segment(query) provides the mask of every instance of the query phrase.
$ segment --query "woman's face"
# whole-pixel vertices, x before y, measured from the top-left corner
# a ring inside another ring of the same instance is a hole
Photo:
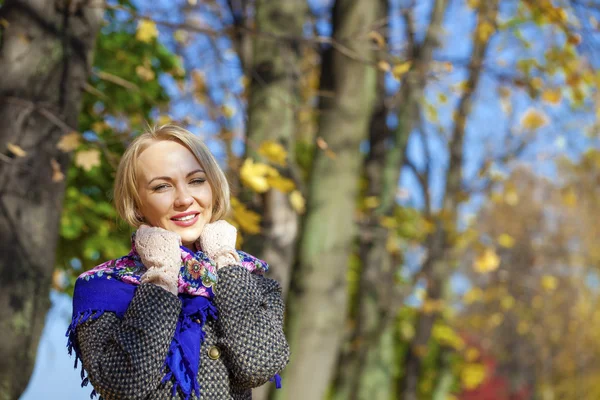
[[[137,163],[138,190],[141,202],[139,212],[147,224],[177,233],[181,236],[183,245],[193,250],[193,244],[199,237],[205,225],[211,221],[213,202],[212,191],[203,168],[193,154],[183,145],[174,141],[161,140],[152,143],[138,156]]]

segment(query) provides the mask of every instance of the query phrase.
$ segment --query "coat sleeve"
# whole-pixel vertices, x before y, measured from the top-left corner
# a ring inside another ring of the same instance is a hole
[[[277,281],[253,274],[241,266],[230,266],[219,269],[215,297],[215,303],[219,311],[217,324],[221,338],[219,341],[224,353],[226,362],[234,385],[243,388],[252,388],[262,385],[284,368],[289,359],[289,347],[283,331],[284,304],[281,295],[281,288]]]
[[[151,284],[142,284],[138,288],[122,320],[113,313],[107,312],[94,320],[90,320],[77,327],[76,333],[84,367],[95,390],[106,400],[117,399],[143,399],[158,387],[164,374],[162,368],[174,333],[181,307],[181,302],[177,297],[158,286]]]

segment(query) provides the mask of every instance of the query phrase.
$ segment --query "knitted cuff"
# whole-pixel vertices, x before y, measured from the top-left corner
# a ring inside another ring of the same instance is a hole
[[[141,283],[151,283],[159,286],[170,292],[176,296],[178,295],[178,288],[177,275],[175,278],[168,267],[163,267],[159,268],[155,267],[149,269],[142,275],[140,279]]]
[[[240,259],[239,255],[235,249],[227,246],[223,246],[213,255],[213,259],[218,269],[226,266],[230,266],[235,265],[240,266],[242,265]]]

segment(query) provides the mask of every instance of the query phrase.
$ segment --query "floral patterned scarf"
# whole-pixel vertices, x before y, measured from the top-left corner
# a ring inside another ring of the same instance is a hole
[[[198,249],[194,252],[182,246],[181,251],[182,264],[178,282],[179,297],[182,302],[182,309],[165,363],[165,373],[163,381],[173,380],[173,397],[180,389],[186,400],[194,393],[200,398],[200,389],[196,377],[200,362],[199,351],[204,338],[203,325],[209,318],[217,320],[217,311],[211,300],[215,294],[217,280],[216,265],[208,256]],[[76,338],[76,327],[89,320],[95,320],[105,312],[112,312],[122,319],[146,270],[135,248],[135,234],[132,235],[132,251],[127,255],[117,259],[108,261],[80,275],[76,281],[73,299],[73,317],[66,334],[68,341],[67,346],[70,355],[75,350],[75,369],[81,356]],[[238,251],[242,266],[253,273],[262,274],[268,270],[268,264],[242,251]],[[87,385],[88,379],[85,375],[85,370],[82,364],[82,386]],[[278,376],[274,380],[280,386]],[[202,323],[192,322],[198,320]]]

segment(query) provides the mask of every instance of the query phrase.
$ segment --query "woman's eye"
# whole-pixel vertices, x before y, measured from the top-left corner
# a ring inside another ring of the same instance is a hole
[[[190,181],[192,182],[189,183],[196,184],[201,184],[205,182],[207,180],[202,178],[201,178],[197,178]]]
[[[169,186],[166,184],[161,184],[156,186],[152,189],[155,191],[160,191],[165,189]]]

